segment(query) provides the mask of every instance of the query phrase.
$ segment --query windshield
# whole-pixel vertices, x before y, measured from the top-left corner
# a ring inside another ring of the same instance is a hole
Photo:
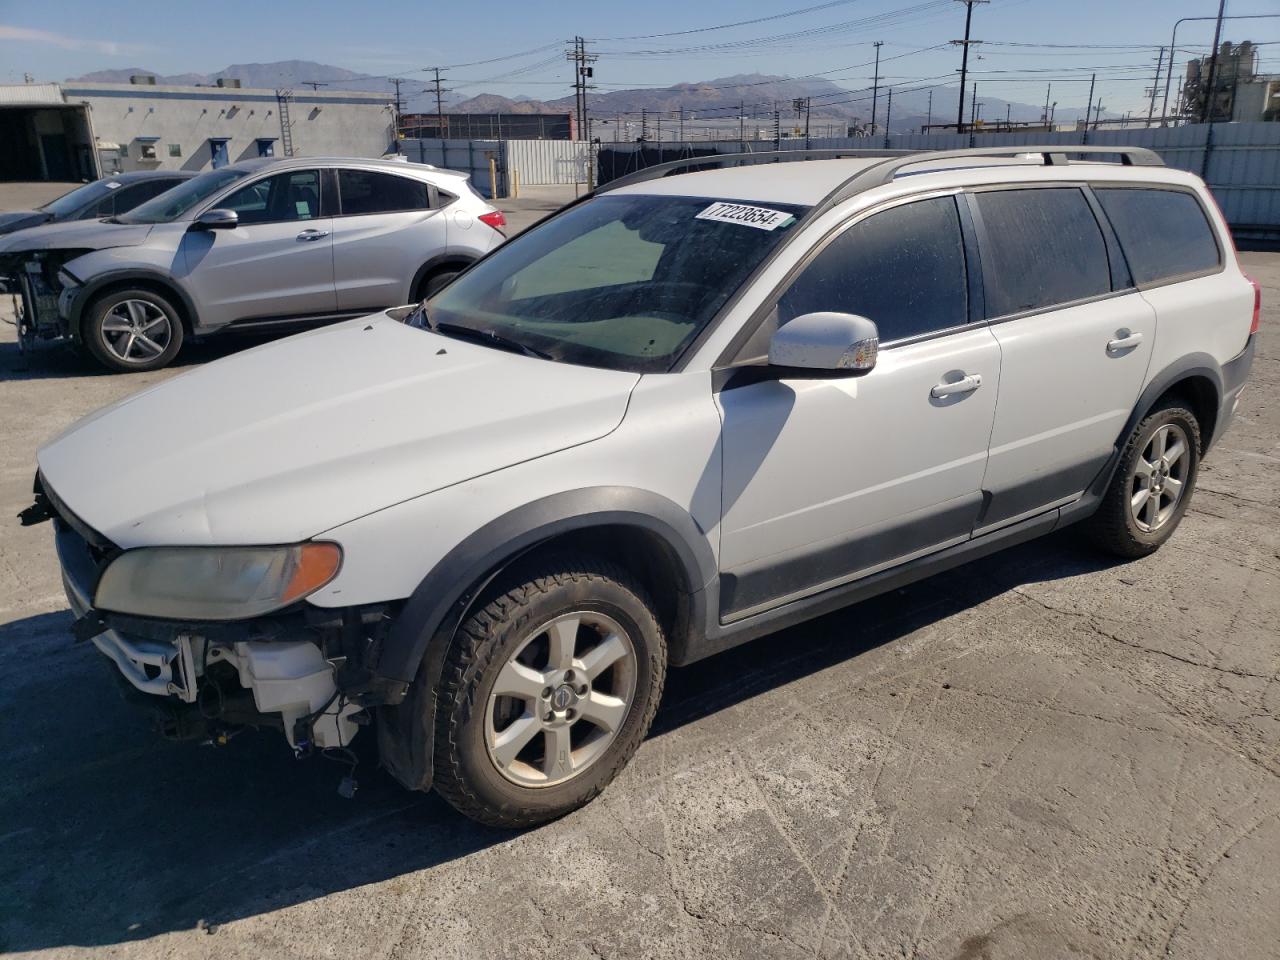
[[[463,327],[562,361],[639,372],[665,372],[768,253],[780,243],[805,208],[790,205],[741,203],[700,198],[607,194],[572,207],[541,226],[515,238],[462,275],[431,300],[417,322],[448,328]]]
[[[248,171],[226,168],[208,172],[192,178],[123,214],[118,215],[115,220],[121,223],[162,223],[177,220],[190,210],[231,183],[246,175]]]
[[[88,205],[104,198],[122,185],[118,182],[108,178],[83,185],[38,208],[52,215],[55,220],[72,216]]]

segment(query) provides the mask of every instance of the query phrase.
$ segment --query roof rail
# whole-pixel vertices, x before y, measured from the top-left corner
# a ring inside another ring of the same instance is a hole
[[[622,187],[671,176],[692,166],[704,166],[715,167],[762,162],[791,162],[811,160],[865,158],[905,158],[916,155],[919,151],[884,149],[870,149],[853,147],[841,149],[807,149],[730,153],[688,157],[649,166],[611,181],[598,187],[595,192],[602,193]]]
[[[1067,166],[1071,155],[1093,154],[1119,156],[1122,166],[1164,166],[1160,156],[1148,148],[1118,145],[1060,145],[1014,145],[935,151],[846,148],[842,149],[781,150],[719,154],[684,158],[651,166],[614,180],[597,188],[596,194],[673,175],[690,167],[725,166],[761,162],[791,162],[811,160],[860,158],[886,158],[881,162],[860,171],[825,198],[822,206],[827,207],[856,193],[891,182],[902,168],[919,163],[953,159],[960,160],[989,157],[1015,157],[1039,153],[1045,166]]]

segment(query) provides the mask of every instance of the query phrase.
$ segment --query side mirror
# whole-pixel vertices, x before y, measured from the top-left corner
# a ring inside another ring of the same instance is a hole
[[[877,326],[870,319],[857,315],[832,312],[817,312],[798,316],[780,327],[773,335],[769,349],[769,362],[771,366],[824,372],[834,376],[854,376],[870,371],[876,363],[879,342]]]
[[[200,214],[195,221],[194,228],[202,230],[233,229],[237,227],[239,222],[238,212],[232,210],[217,208],[206,211]]]

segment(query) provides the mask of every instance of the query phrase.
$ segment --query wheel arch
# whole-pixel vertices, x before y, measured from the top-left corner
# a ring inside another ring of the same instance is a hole
[[[1190,405],[1201,427],[1203,456],[1220,430],[1218,420],[1221,413],[1224,389],[1221,366],[1212,356],[1202,353],[1185,355],[1150,378],[1116,440],[1114,449],[1103,468],[1088,489],[1083,503],[1097,504],[1109,485],[1120,460],[1127,439],[1133,430],[1161,400],[1169,396],[1179,396]],[[1082,514],[1078,508],[1072,514]]]
[[[716,562],[707,539],[688,512],[665,497],[636,488],[604,487],[563,492],[524,505],[486,524],[448,553],[422,580],[394,620],[378,659],[377,673],[407,690],[402,704],[381,708],[378,739],[383,763],[406,787],[426,790],[431,784],[435,699],[447,649],[458,626],[490,585],[514,564],[535,555],[566,549],[585,549],[623,564],[650,590],[668,638],[670,663],[679,664],[704,633],[707,613],[705,588],[717,574]]]
[[[80,330],[85,311],[89,305],[105,294],[117,289],[132,288],[150,289],[174,303],[186,334],[193,335],[198,316],[193,303],[184,290],[169,277],[159,272],[139,269],[129,269],[106,273],[88,282],[75,297],[69,310],[68,325],[72,337],[77,341],[81,340]]]
[[[442,270],[456,268],[460,270],[468,267],[476,261],[475,257],[459,253],[448,253],[434,256],[421,265],[415,273],[410,286],[410,297],[416,301],[423,285],[428,277]]]

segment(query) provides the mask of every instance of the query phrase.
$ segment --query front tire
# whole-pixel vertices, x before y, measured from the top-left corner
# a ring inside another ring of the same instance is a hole
[[[169,300],[150,289],[137,288],[111,291],[99,297],[86,308],[81,325],[81,343],[98,363],[115,372],[143,372],[166,367],[176,356],[183,342],[183,328],[178,312]]]
[[[430,275],[423,280],[419,286],[418,295],[415,301],[420,302],[433,296],[454,280],[460,273],[461,269],[444,269]]]
[[[512,828],[532,826],[560,817],[594,799],[627,763],[647,733],[660,700],[666,669],[666,642],[644,589],[620,568],[588,556],[556,556],[507,578],[500,592],[463,622],[447,655],[438,701],[435,741],[435,787],[459,812],[487,825]]]
[[[1126,444],[1114,475],[1097,512],[1088,522],[1086,532],[1097,546],[1121,558],[1139,558],[1153,553],[1171,537],[1186,511],[1196,483],[1201,452],[1201,439],[1198,421],[1194,414],[1175,398],[1161,403],[1135,427]]]

